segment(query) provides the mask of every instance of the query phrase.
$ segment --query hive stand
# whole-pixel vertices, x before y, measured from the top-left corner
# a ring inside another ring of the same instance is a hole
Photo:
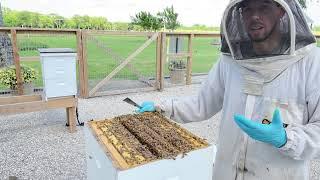
[[[68,96],[55,98],[51,98],[46,101],[42,99],[41,95],[27,95],[23,96],[16,96],[4,97],[0,97],[0,115],[9,114],[25,113],[27,112],[42,111],[50,109],[62,108],[66,108],[67,120],[68,125],[69,123],[69,130],[71,133],[76,132],[76,116],[77,98],[74,96]]]

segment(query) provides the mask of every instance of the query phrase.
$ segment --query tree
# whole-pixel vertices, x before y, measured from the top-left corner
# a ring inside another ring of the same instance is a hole
[[[75,22],[76,28],[81,29],[90,29],[91,27],[90,21],[90,17],[86,15],[87,16],[82,16],[76,15],[72,17],[72,20]]]
[[[15,11],[13,11],[7,8],[4,8],[3,11],[3,15],[4,25],[8,27],[12,27],[16,26],[17,23],[18,25],[18,21],[17,12]]]
[[[32,22],[31,24],[31,14],[27,11],[21,11],[17,13],[17,16],[18,22],[17,26],[23,27],[27,27],[31,26]]]
[[[13,27],[22,27],[45,28],[60,28],[87,29],[110,30],[121,30],[125,31],[129,30],[140,31],[146,30],[151,31],[156,31],[161,29],[164,25],[164,18],[157,15],[155,16],[148,12],[141,12],[136,14],[135,17],[132,17],[132,23],[120,22],[108,22],[105,17],[96,17],[84,16],[76,15],[71,18],[66,18],[57,14],[43,14],[34,12],[10,10],[9,8],[4,8],[5,10],[4,21],[6,26]],[[173,7],[166,9],[165,13],[168,17],[176,20],[177,15],[178,14],[174,13]],[[172,26],[166,25],[170,28]]]
[[[40,15],[39,18],[39,22],[38,26],[41,28],[53,28],[54,26],[54,19],[47,15]]]
[[[156,16],[154,16],[149,12],[141,11],[134,16],[136,17],[131,17],[132,21],[131,23],[134,25],[138,25],[142,27],[145,30],[153,30],[155,31],[161,29],[162,26],[163,28],[163,23],[162,19]]]
[[[30,24],[28,26],[30,27],[39,28],[40,20],[40,15],[39,13],[29,12],[30,14]]]
[[[106,28],[106,24],[108,23],[106,18],[102,17],[90,17],[90,19],[89,20],[91,25],[90,25],[93,29],[97,29],[99,30],[104,29]]]
[[[128,30],[131,31],[143,31],[143,28],[141,26],[132,24],[131,22],[129,25],[128,23]]]
[[[127,31],[128,31],[129,27],[129,24],[128,23],[120,22],[115,22],[113,23],[112,24],[112,30]]]
[[[155,31],[160,30],[163,26],[163,20],[160,18],[156,16],[152,16],[151,19],[151,30]]]
[[[164,12],[160,12],[159,11],[158,16],[163,20],[165,29],[168,29],[173,31],[173,30],[177,29],[180,25],[180,24],[177,20],[178,17],[178,13],[175,12],[173,6],[169,7],[167,7],[162,11]]]
[[[66,19],[64,17],[57,14],[49,14],[50,19],[51,18],[53,25],[54,28],[60,28],[64,27],[64,25],[66,21]]]
[[[66,19],[64,26],[64,28],[68,28],[75,29],[77,28],[77,24],[75,23],[76,22],[71,19]]]

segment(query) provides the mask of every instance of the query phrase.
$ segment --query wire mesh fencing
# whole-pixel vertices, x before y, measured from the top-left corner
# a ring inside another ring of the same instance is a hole
[[[156,81],[156,40],[150,41],[150,36],[117,35],[105,33],[99,33],[89,32],[86,36],[86,46],[88,70],[88,81],[89,91],[95,91],[98,85],[98,88],[94,94],[105,93],[120,93],[124,91],[139,91],[139,89],[152,87],[154,90]],[[145,45],[145,49],[140,47]],[[119,67],[124,65],[123,69]]]
[[[22,32],[24,33],[19,33],[17,38],[18,40],[18,45],[21,63],[21,65],[33,68],[37,71],[37,77],[33,83],[35,92],[40,91],[43,87],[42,72],[39,54],[38,49],[41,48],[71,48],[76,50],[76,36],[73,34],[69,34],[57,32],[38,33],[28,32]]]
[[[220,38],[218,37],[197,37],[193,39],[192,62],[192,83],[200,83],[205,80],[206,77],[210,70],[215,64],[218,60],[220,53]]]
[[[57,30],[35,29],[16,29],[17,34],[16,38],[17,49],[20,59],[20,63],[22,70],[32,68],[36,73],[30,83],[23,83],[24,89],[24,94],[31,94],[41,92],[43,85],[41,64],[38,49],[41,48],[71,48],[75,50],[79,50],[79,45],[81,51],[77,52],[81,61],[87,69],[88,73],[84,73],[83,70],[77,67],[77,81],[79,89],[87,88],[91,95],[119,94],[124,93],[158,89],[160,82],[164,82],[162,87],[167,87],[186,84],[190,73],[191,77],[191,83],[200,83],[205,79],[208,72],[215,64],[219,57],[220,51],[220,39],[219,34],[177,33],[172,32],[160,33],[115,32],[105,31],[86,31],[85,36],[81,36],[81,43],[79,43],[79,32],[83,32],[76,30]],[[0,66],[10,66],[14,67],[12,44],[13,39],[9,29],[1,29],[0,34]],[[16,87],[11,85],[17,82],[15,74],[11,72],[11,76],[8,83],[0,83],[0,95],[17,95]],[[180,68],[184,70],[183,74],[174,75],[171,70]],[[178,83],[172,81],[173,77],[182,76],[183,80]],[[81,86],[84,78],[88,78],[88,87]],[[317,45],[320,47],[319,35],[317,37]],[[159,60],[162,60],[163,66],[159,65]],[[3,58],[8,59],[12,59],[4,62]],[[80,72],[82,80],[78,77]],[[162,36],[167,38],[161,40]]]
[[[70,31],[69,33],[57,31],[35,31],[32,30],[28,31],[17,31],[17,45],[21,69],[21,75],[23,82],[22,86],[24,95],[35,94],[42,92],[43,87],[42,72],[40,58],[38,50],[40,48],[71,48],[76,50],[77,46],[75,32]],[[0,84],[0,94],[5,95],[17,95],[17,87],[11,87],[8,85]],[[12,82],[16,81],[16,77],[11,77]],[[14,64],[8,67],[15,69]],[[10,33],[8,33],[11,42],[12,40]]]
[[[11,38],[10,33],[6,32],[0,32],[0,83],[0,94],[1,96],[10,95],[10,93],[15,89],[13,89],[15,81],[13,81],[15,77],[15,74],[14,69],[11,69],[5,70],[5,67],[13,67],[14,65],[12,42]]]
[[[209,71],[214,65],[218,59],[220,52],[220,37],[216,34],[177,34],[173,33],[167,35],[166,44],[167,49],[166,51],[167,53],[165,65],[164,69],[165,87],[184,85],[188,82],[188,73],[190,73],[190,79],[192,84],[201,83],[206,77]],[[191,70],[188,72],[189,64]],[[188,56],[190,61],[190,65],[188,62]]]

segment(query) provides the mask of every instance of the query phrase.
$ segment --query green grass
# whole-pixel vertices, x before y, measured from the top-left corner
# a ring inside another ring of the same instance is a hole
[[[193,56],[192,71],[196,73],[206,73],[211,69],[212,65],[216,63],[220,54],[219,46],[215,45],[211,45],[215,42],[219,42],[217,38],[213,39],[214,38],[195,38],[193,42]]]
[[[106,36],[100,37],[94,37],[105,46],[112,49],[111,53],[117,57],[116,61],[111,55],[106,52],[104,47],[99,47],[96,43],[92,41],[88,41],[88,59],[89,79],[100,79],[104,77],[111,72],[126,58],[144,43],[148,39],[145,37],[134,37]],[[130,62],[135,70],[141,74],[145,76],[155,76],[156,62],[156,46],[154,41],[152,44],[145,49],[137,56]],[[125,68],[117,74],[116,78],[123,78],[136,79],[137,77],[132,72]]]

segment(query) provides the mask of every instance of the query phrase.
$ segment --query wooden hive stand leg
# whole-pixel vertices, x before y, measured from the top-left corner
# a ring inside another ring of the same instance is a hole
[[[76,132],[76,109],[73,105],[73,107],[67,107],[66,111],[67,113],[67,121],[69,125],[69,131],[72,133]]]

